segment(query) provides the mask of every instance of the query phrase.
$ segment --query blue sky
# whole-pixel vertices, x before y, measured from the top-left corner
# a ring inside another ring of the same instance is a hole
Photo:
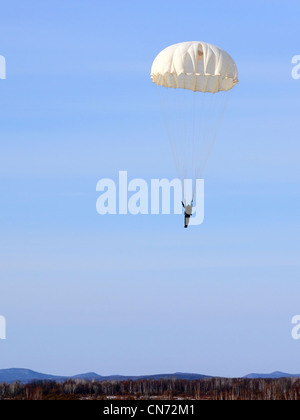
[[[300,54],[298,20],[300,6],[298,1],[218,1],[214,2],[190,1],[188,8],[178,1],[78,1],[24,2],[12,0],[0,6],[0,52],[7,60],[7,80],[0,80],[0,252],[0,314],[7,318],[7,340],[0,342],[0,368],[21,367],[63,375],[92,371],[102,374],[139,374],[182,371],[229,376],[243,375],[253,371],[265,372],[279,370],[299,373],[300,342],[291,339],[291,318],[300,313],[299,254],[299,104],[300,82],[292,79],[292,57]],[[153,59],[165,46],[187,40],[200,40],[221,46],[233,56],[239,68],[240,84],[234,89],[225,118],[205,174],[205,224],[184,231],[181,216],[99,216],[95,210],[97,181],[105,176],[116,179],[119,170],[127,170],[129,178],[173,178],[176,174],[154,86],[149,76]]]

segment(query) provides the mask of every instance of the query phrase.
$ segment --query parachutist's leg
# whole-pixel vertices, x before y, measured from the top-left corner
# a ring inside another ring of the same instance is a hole
[[[188,226],[190,222],[190,217],[191,217],[189,214],[188,219],[188,224],[187,222]]]
[[[185,228],[187,228],[189,224],[190,218],[189,216],[185,216]]]

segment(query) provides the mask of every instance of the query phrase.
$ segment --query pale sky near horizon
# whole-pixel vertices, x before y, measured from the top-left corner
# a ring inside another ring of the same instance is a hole
[[[300,312],[299,217],[299,105],[300,81],[292,78],[292,57],[300,54],[299,29],[300,4],[296,1],[258,0],[208,2],[191,0],[188,8],[180,1],[142,1],[70,0],[45,2],[12,0],[2,4],[0,16],[0,54],[7,59],[7,80],[0,80],[0,312],[7,319],[7,340],[0,340],[0,368],[21,367],[54,374],[68,375],[91,371],[104,375],[169,373],[179,371],[225,376],[239,376],[254,372],[283,371],[300,374],[300,342],[291,339],[292,317]],[[102,177],[117,179],[119,170],[127,170],[129,178],[173,178],[176,174],[154,86],[150,79],[151,64],[157,53],[170,44],[189,40],[201,40],[220,46],[233,56],[239,69],[240,82],[233,93],[205,175],[205,223],[185,232],[181,216],[101,216],[96,213],[96,183]]]

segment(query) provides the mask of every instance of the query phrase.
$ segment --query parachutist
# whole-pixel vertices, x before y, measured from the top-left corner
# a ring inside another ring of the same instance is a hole
[[[193,200],[192,200],[190,205],[187,205],[183,203],[183,201],[181,202],[184,209],[185,215],[184,213],[184,217],[185,223],[184,228],[188,228],[189,222],[192,215],[192,207],[193,209],[192,203],[193,205]]]

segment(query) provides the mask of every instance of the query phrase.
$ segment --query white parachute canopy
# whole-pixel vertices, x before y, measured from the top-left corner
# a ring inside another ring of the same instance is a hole
[[[230,55],[222,49],[207,43],[196,41],[192,42],[185,42],[173,45],[163,50],[154,60],[151,71],[151,79],[158,87],[163,112],[174,159],[179,177],[183,180],[189,178],[195,182],[197,178],[202,177],[211,150],[224,112],[228,97],[228,93],[238,82],[238,72],[236,64]],[[190,201],[194,198],[195,190],[188,197],[184,190],[184,201]]]

